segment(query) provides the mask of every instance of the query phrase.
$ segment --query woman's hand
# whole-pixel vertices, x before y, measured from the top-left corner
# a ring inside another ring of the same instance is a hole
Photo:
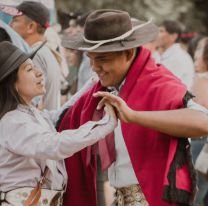
[[[116,110],[116,113],[118,117],[121,121],[128,122],[128,123],[132,122],[133,114],[133,110],[129,108],[125,101],[123,100],[119,97],[107,92],[98,92],[93,94],[94,97],[103,97],[103,98],[99,103],[97,107],[97,109],[101,109],[104,105],[105,104],[109,104],[113,106]]]
[[[106,114],[110,116],[109,124],[113,127],[114,130],[117,125],[117,119],[115,111],[112,105],[111,105],[106,102],[105,105],[104,110],[106,113]]]

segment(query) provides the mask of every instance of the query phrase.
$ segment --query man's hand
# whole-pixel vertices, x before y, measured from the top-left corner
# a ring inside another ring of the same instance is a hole
[[[107,92],[98,92],[93,94],[94,97],[103,97],[101,101],[99,103],[97,107],[97,109],[101,109],[106,103],[111,105],[115,108],[116,112],[117,115],[120,120],[126,122],[132,122],[133,110],[129,108],[124,100],[123,100],[119,97]]]

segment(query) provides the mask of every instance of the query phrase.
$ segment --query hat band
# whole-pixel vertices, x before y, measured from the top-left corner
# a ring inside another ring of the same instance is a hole
[[[95,44],[94,46],[88,48],[82,47],[80,47],[77,49],[87,51],[91,51],[98,48],[99,47],[104,44],[117,41],[122,41],[124,40],[131,35],[132,35],[133,32],[151,23],[152,21],[152,19],[151,19],[145,23],[138,25],[134,27],[130,30],[122,35],[118,37],[106,40],[101,40],[97,41],[89,40],[84,37],[83,38],[83,39],[86,43]]]

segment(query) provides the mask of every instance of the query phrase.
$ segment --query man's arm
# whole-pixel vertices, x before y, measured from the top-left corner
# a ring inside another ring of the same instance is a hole
[[[166,134],[178,137],[199,137],[208,134],[208,116],[201,112],[196,110],[190,109],[185,109],[172,110],[164,111],[147,111],[143,112],[141,111],[137,112],[133,111],[130,118],[132,123],[135,123],[145,127],[151,128],[159,131]]]
[[[138,124],[145,127],[154,129],[161,132],[172,136],[181,137],[199,137],[204,135],[208,135],[208,115],[205,113],[206,109],[202,107],[200,107],[204,109],[191,109],[192,107],[184,109],[173,110],[161,111],[136,111],[129,108],[127,104],[121,98],[106,92],[97,92],[94,96],[98,97],[99,96],[104,98],[99,104],[98,109],[103,106],[103,103],[107,101],[109,103],[114,106],[117,112],[118,117],[124,122]]]

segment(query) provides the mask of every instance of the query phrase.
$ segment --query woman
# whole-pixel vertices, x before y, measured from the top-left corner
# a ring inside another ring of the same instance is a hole
[[[106,104],[106,111],[107,113],[103,119],[97,122],[89,122],[75,130],[66,130],[59,133],[54,128],[57,118],[64,108],[56,112],[41,112],[32,106],[32,99],[36,96],[43,95],[45,91],[43,73],[32,64],[32,59],[37,51],[30,55],[26,54],[8,42],[2,42],[0,45],[0,136],[0,205],[5,206],[16,205],[14,206],[41,205],[45,205],[62,206],[61,201],[67,179],[64,163],[63,159],[72,155],[87,146],[93,144],[112,131],[116,125],[116,119],[112,108]],[[70,106],[80,95],[80,93],[66,103],[64,107]]]

